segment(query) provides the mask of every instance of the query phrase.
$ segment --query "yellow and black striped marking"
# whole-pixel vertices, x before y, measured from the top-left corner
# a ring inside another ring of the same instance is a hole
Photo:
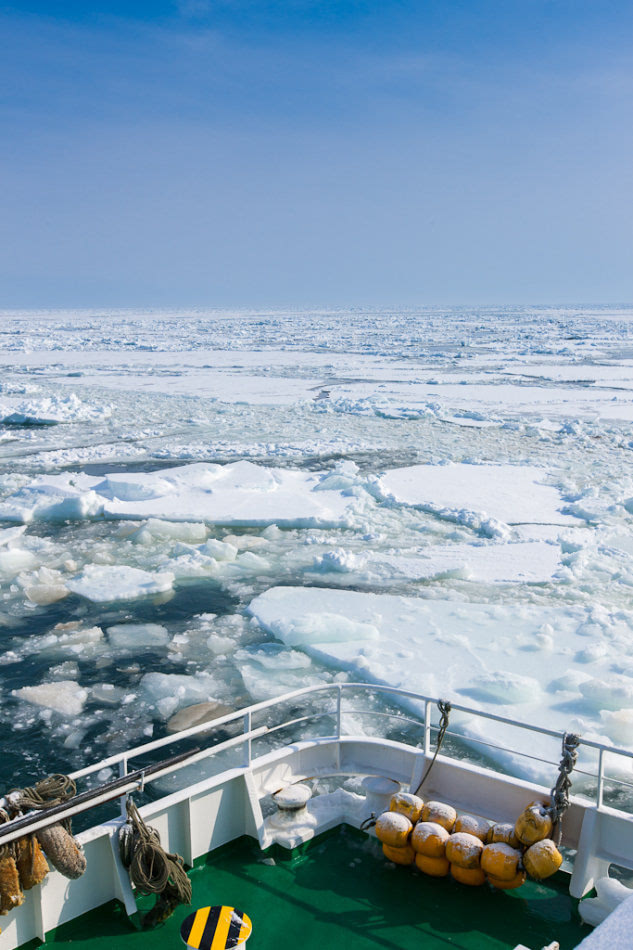
[[[228,950],[241,944],[251,935],[252,925],[250,918],[239,909],[227,906],[212,906],[199,909],[184,920],[180,929],[180,934],[184,943],[194,950]]]

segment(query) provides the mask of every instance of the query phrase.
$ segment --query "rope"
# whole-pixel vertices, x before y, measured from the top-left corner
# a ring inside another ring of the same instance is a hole
[[[569,793],[572,783],[570,776],[576,764],[578,754],[577,749],[580,742],[580,735],[565,732],[562,744],[562,755],[559,767],[559,775],[556,783],[551,792],[552,803],[549,810],[553,823],[552,837],[557,846],[561,844],[562,833],[562,817],[570,805]]]
[[[62,804],[76,795],[76,784],[68,775],[56,773],[36,783],[33,787],[17,788],[11,790],[6,797],[9,802],[13,813],[11,819],[32,810],[37,811],[47,809]],[[61,821],[62,825],[71,836],[72,834],[70,817]]]
[[[143,927],[148,928],[166,919],[179,904],[190,904],[192,897],[191,883],[184,869],[184,861],[180,855],[167,853],[161,846],[159,832],[144,823],[133,800],[129,797],[126,804],[128,824],[121,829],[120,838],[121,858],[125,867],[128,868],[131,882],[141,894],[157,894],[157,899],[155,905],[144,918]]]
[[[425,772],[414,794],[418,795],[423,785],[430,773],[442,746],[446,732],[448,728],[451,705],[449,701],[438,700],[438,706],[441,716],[436,743],[436,747],[434,755]]]
[[[54,774],[38,782],[35,786],[22,789],[13,789],[8,795],[19,796],[18,806],[22,811],[39,810],[59,805],[76,795],[76,783],[67,776],[62,774]]]

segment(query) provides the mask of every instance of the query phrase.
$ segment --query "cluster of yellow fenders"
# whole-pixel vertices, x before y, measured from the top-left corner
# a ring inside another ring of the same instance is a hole
[[[552,832],[552,819],[548,803],[540,801],[531,802],[514,823],[494,823],[468,814],[458,814],[452,806],[438,801],[423,801],[419,796],[399,791],[392,797],[389,809],[376,820],[375,832],[382,845],[385,856],[394,863],[402,865],[416,865],[419,870],[430,876],[443,877],[449,874],[460,883],[475,886],[488,882],[496,888],[511,889],[521,886],[528,875],[535,880],[543,880],[556,872],[562,864],[562,856],[555,843],[549,836]]]

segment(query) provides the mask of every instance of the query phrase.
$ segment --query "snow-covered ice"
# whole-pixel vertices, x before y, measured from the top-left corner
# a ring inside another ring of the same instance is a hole
[[[0,505],[0,518],[19,521],[46,520],[62,520],[79,517],[141,520],[150,519],[146,530],[158,537],[176,534],[156,526],[157,522],[203,520],[215,524],[264,526],[272,522],[302,527],[344,524],[349,520],[349,512],[357,506],[353,498],[347,497],[340,491],[323,489],[318,475],[259,466],[247,461],[223,465],[197,463],[151,473],[137,472],[109,475],[102,479],[78,474],[41,476],[28,487],[24,487]]]
[[[457,520],[463,516],[462,512],[471,512],[509,524],[527,523],[568,525],[576,522],[561,512],[563,503],[558,490],[543,484],[544,472],[529,466],[447,464],[415,466],[391,471],[381,477],[380,484],[387,496],[400,503],[424,507]]]
[[[87,565],[81,574],[67,582],[67,586],[70,591],[94,602],[103,603],[118,601],[127,601],[171,591],[175,576],[170,572],[153,573],[138,568],[120,565]]]
[[[451,697],[456,703],[633,748],[633,435],[633,312],[630,308],[526,307],[387,311],[95,311],[0,313],[0,720],[7,730],[6,767],[27,783],[49,768],[49,749],[56,748],[55,768],[70,768],[165,731],[172,716],[196,705],[233,708],[304,685],[362,679]],[[517,748],[516,731],[456,715],[453,727],[484,757],[508,766],[512,754],[494,753],[476,739]],[[512,759],[512,767],[551,782],[532,761]],[[360,715],[353,727],[370,731],[370,719]],[[555,762],[559,750],[543,745],[542,752]]]
[[[631,649],[630,633],[631,613],[626,617],[602,613],[598,620],[602,650],[587,657],[586,625],[596,621],[590,608],[561,611],[550,607],[489,605],[470,602],[415,599],[382,594],[279,587],[270,589],[251,602],[250,611],[275,637],[293,648],[299,646],[321,661],[353,673],[355,678],[458,702],[476,709],[491,709],[498,715],[563,731],[572,730],[618,746],[630,719],[612,717],[607,710],[633,705],[633,681],[613,673],[619,657]],[[462,717],[457,728],[466,739],[490,741],[500,737],[499,723]],[[541,765],[490,748],[489,754],[503,765],[511,764],[541,781],[545,776]],[[551,744],[548,738],[538,750],[546,756]],[[534,736],[529,736],[531,754],[536,751]]]

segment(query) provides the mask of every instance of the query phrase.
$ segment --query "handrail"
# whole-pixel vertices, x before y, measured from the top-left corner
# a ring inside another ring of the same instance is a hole
[[[439,698],[431,697],[409,690],[379,684],[357,683],[338,683],[334,684],[320,684],[300,688],[274,698],[257,703],[221,717],[110,756],[95,764],[71,773],[71,778],[78,779],[129,759],[144,755],[168,745],[229,725],[242,719],[247,729],[248,719],[252,720],[254,714],[277,707],[287,702],[319,692],[333,693],[337,705],[329,712],[338,720],[343,711],[340,707],[339,700],[343,692],[356,689],[365,692],[379,692],[420,702],[425,705],[422,727],[430,742],[430,713]],[[475,708],[452,702],[452,710],[553,738],[562,741],[564,733],[544,727],[523,722]],[[580,744],[589,749],[597,750],[600,754],[600,760],[604,760],[604,753],[622,756],[633,760],[633,750],[609,745],[581,737]],[[466,741],[471,741],[470,737],[459,736]]]
[[[123,817],[125,796],[140,784],[128,772],[129,761],[159,749],[242,721],[242,731],[237,735],[194,752],[183,761],[166,769],[161,768],[148,782],[229,748],[243,744],[245,748],[244,767],[249,768],[252,763],[252,741],[264,736],[305,722],[332,716],[335,721],[335,734],[327,739],[341,740],[342,735],[343,691],[358,690],[367,693],[379,692],[412,700],[424,706],[419,724],[423,734],[423,751],[426,756],[430,755],[433,706],[439,700],[415,692],[394,687],[362,683],[335,683],[304,687],[173,734],[115,754],[71,774],[72,779],[82,778],[118,763],[121,789],[116,797],[120,797]],[[253,714],[280,708],[283,704],[321,692],[331,694],[334,701],[330,709],[316,711],[275,724],[253,728]],[[604,776],[605,753],[633,759],[633,751],[581,738],[580,744],[599,752],[597,773],[583,773],[597,779],[596,803],[599,810],[603,807],[605,782],[612,781]],[[519,728],[535,733],[562,740],[564,734],[544,727],[535,726],[452,702],[452,710]],[[541,757],[532,755],[472,736],[451,732],[458,739],[550,765],[555,764]],[[355,712],[388,716],[410,723],[415,721],[407,717],[376,710],[355,710]],[[69,815],[88,809],[74,804],[72,799],[69,803]],[[58,819],[38,818],[38,828]],[[122,782],[129,775],[130,783]],[[17,832],[10,837],[20,836]]]
[[[152,768],[140,769],[128,775],[124,774],[117,780],[108,784],[101,793],[99,789],[82,793],[73,797],[65,803],[37,812],[30,812],[0,826],[0,838],[3,845],[69,818],[118,798],[124,801],[131,792],[143,789],[145,785],[181,769],[192,765],[221,751],[262,736],[268,732],[267,727],[260,727],[250,733],[238,736],[203,750],[194,750],[188,755],[175,757]]]

